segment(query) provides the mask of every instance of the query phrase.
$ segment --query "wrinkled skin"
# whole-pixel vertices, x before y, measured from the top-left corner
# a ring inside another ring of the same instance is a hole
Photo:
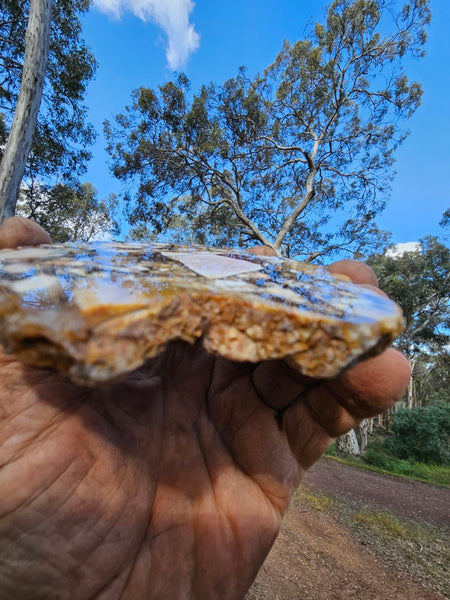
[[[244,596],[278,533],[281,517],[306,469],[318,459],[335,437],[356,425],[361,418],[379,413],[400,397],[409,379],[408,362],[392,348],[328,382],[305,379],[279,360],[255,365],[237,364],[205,354],[201,347],[176,344],[118,384],[95,388],[78,387],[56,372],[28,367],[0,352],[0,594],[1,598],[150,599],[238,599]],[[48,242],[48,234],[32,223],[16,218],[6,221],[0,229],[0,248]],[[346,260],[331,267],[365,284],[376,285],[376,278],[368,268]]]

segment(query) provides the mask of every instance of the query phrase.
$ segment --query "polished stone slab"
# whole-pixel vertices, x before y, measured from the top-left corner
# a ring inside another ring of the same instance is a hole
[[[91,385],[111,381],[138,367],[176,340],[202,344],[209,351],[233,360],[255,362],[262,360],[289,357],[306,376],[331,378],[356,361],[382,350],[400,333],[403,322],[401,309],[394,303],[373,291],[331,274],[324,268],[276,257],[257,256],[245,251],[154,244],[104,243],[54,245],[0,251],[0,342],[6,350],[27,363],[67,371],[73,380]]]

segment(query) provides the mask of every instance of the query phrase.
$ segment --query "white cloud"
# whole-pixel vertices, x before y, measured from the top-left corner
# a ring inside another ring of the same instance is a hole
[[[94,0],[94,5],[101,11],[112,15],[118,19],[127,10],[132,12],[143,21],[152,21],[164,30],[168,39],[166,51],[166,56],[169,67],[174,70],[181,68],[186,62],[190,54],[199,47],[199,36],[189,21],[190,14],[195,6],[192,0]]]
[[[408,252],[419,252],[421,249],[421,244],[417,242],[408,242],[404,243],[399,243],[388,249],[386,253],[387,256],[395,257],[399,257]]]

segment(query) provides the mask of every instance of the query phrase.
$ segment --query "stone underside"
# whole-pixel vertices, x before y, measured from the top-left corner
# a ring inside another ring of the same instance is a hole
[[[6,350],[27,363],[67,371],[74,381],[92,385],[111,381],[137,368],[163,350],[172,341],[199,342],[209,351],[236,361],[256,361],[289,357],[306,376],[331,378],[356,361],[384,349],[401,331],[403,320],[400,308],[388,299],[370,290],[330,274],[326,269],[285,259],[257,256],[245,251],[151,244],[93,243],[46,246],[0,251],[0,342]]]

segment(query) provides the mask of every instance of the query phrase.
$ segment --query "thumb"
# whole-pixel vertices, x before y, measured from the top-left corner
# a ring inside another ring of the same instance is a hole
[[[38,224],[28,219],[18,216],[6,219],[0,226],[0,248],[16,248],[20,246],[33,246],[47,243],[51,243],[51,239],[48,233]]]

